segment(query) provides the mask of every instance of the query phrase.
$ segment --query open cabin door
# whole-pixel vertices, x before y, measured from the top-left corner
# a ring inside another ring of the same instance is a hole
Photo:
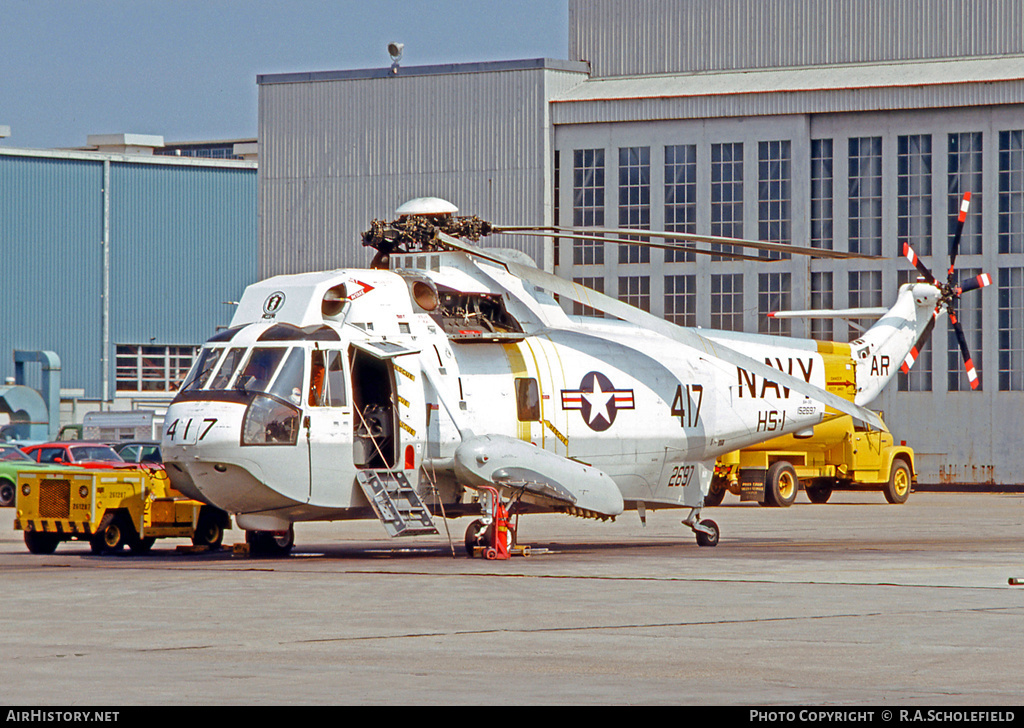
[[[353,455],[356,468],[404,470],[412,472],[412,481],[421,461],[425,429],[425,406],[421,372],[416,350],[386,341],[352,342],[350,353],[355,414],[354,422]]]
[[[437,533],[429,512],[418,495],[419,470],[423,455],[426,430],[425,399],[421,372],[416,350],[380,340],[352,343],[350,351],[354,405],[353,458],[357,470],[356,479],[386,530],[392,537]]]

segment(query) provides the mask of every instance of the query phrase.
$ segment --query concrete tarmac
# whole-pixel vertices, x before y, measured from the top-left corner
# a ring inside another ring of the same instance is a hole
[[[284,559],[182,553],[183,540],[158,541],[150,555],[92,556],[86,543],[63,543],[53,556],[29,555],[9,511],[0,516],[0,691],[4,703],[30,706],[245,705],[665,704],[779,706],[1019,706],[1024,672],[1024,588],[1008,582],[1024,576],[1024,495],[917,492],[902,506],[887,505],[880,493],[836,493],[827,505],[811,505],[802,494],[793,508],[772,509],[734,500],[703,512],[722,528],[716,548],[700,548],[677,510],[648,511],[646,528],[632,512],[608,524],[562,516],[523,517],[518,538],[536,553],[502,562],[466,558],[461,545],[468,518],[447,522],[452,536],[390,540],[378,523],[297,524],[294,554]],[[241,543],[244,535],[235,529],[224,543]]]

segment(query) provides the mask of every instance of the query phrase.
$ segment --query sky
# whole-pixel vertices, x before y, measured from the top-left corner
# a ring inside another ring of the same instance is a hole
[[[5,147],[52,148],[85,146],[87,135],[129,133],[160,135],[168,142],[250,138],[257,136],[258,74],[390,67],[387,44],[393,40],[405,44],[401,66],[538,58],[567,58],[568,0],[0,0],[0,125],[9,126],[12,135],[0,141]]]

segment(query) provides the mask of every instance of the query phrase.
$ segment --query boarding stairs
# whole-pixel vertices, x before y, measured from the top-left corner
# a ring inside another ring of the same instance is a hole
[[[439,532],[433,523],[429,511],[402,471],[385,470],[360,470],[357,474],[357,480],[379,519],[391,537],[438,534]]]

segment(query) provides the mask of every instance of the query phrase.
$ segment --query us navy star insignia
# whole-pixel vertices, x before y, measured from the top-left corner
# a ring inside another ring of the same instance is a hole
[[[583,377],[578,390],[561,390],[562,409],[567,410],[580,410],[585,423],[593,430],[599,432],[609,429],[615,421],[618,411],[635,408],[633,389],[617,389],[608,378],[600,372],[592,371]]]

